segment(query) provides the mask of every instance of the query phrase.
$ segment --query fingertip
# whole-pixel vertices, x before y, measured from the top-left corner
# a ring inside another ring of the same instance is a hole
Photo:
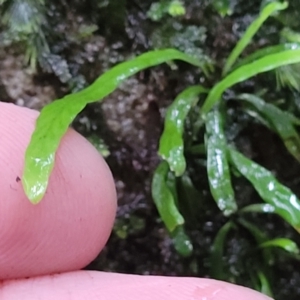
[[[0,134],[1,138],[0,161],[0,278],[5,279],[39,275],[79,269],[85,266],[98,254],[105,244],[109,236],[114,220],[116,209],[116,194],[113,179],[110,171],[104,160],[89,142],[73,130],[69,130],[62,140],[56,156],[55,164],[44,199],[37,205],[32,205],[25,196],[20,179],[23,168],[24,153],[30,139],[38,113],[28,109],[5,103],[0,103]]]

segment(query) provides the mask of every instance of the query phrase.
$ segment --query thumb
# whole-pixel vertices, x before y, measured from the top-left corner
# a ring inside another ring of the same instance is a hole
[[[40,277],[26,280],[10,281],[5,282],[0,289],[0,298],[4,300],[36,300],[40,299],[47,300],[56,300],[60,299],[67,300],[121,300],[195,300],[271,300],[270,298],[250,289],[210,279],[187,278],[171,277],[149,276],[127,275],[88,271],[78,271],[57,275]]]
[[[0,264],[0,279],[19,278],[80,269],[94,259],[106,243],[113,224],[116,208],[116,196],[113,179],[107,165],[95,149],[81,136],[73,130],[69,130],[62,140],[55,161],[55,165],[50,180],[47,192],[43,200],[37,205],[32,205],[25,196],[20,179],[23,168],[24,153],[30,139],[38,113],[35,111],[0,102]]]

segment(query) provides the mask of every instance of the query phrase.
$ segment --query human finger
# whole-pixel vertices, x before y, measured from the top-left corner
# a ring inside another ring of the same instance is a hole
[[[113,224],[116,208],[116,194],[112,176],[105,162],[95,149],[81,135],[70,129],[63,138],[57,153],[55,164],[50,180],[48,189],[44,198],[38,205],[32,205],[25,196],[20,179],[23,170],[25,150],[28,144],[33,131],[38,112],[10,104],[0,102],[0,279],[18,278],[76,270],[85,266],[96,257],[107,241]]]
[[[243,287],[219,281],[208,279],[191,278],[148,276],[129,275],[90,271],[78,271],[63,274],[11,281],[7,281],[3,283],[0,289],[0,299],[7,300],[36,300],[40,299],[47,300],[55,300],[59,299],[70,300],[121,300],[222,300],[233,300],[237,299],[250,300],[270,300],[272,299],[253,290]]]

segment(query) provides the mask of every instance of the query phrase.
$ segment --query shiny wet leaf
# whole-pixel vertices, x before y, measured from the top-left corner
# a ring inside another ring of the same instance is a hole
[[[164,130],[160,139],[159,146],[159,154],[162,158],[168,162],[171,170],[178,176],[182,175],[184,172],[186,167],[186,163],[184,155],[184,141],[183,137],[184,127],[185,120],[191,108],[196,105],[199,99],[199,95],[202,93],[207,93],[206,89],[199,85],[189,87],[179,94],[174,101],[169,107],[167,111],[165,119]]]
[[[183,226],[178,226],[171,234],[174,246],[177,252],[184,257],[187,257],[191,255],[193,251],[193,247],[192,243],[190,239],[185,232]]]
[[[163,161],[159,165],[155,171],[153,177],[151,190],[153,199],[161,218],[170,232],[172,232],[179,226],[184,224],[184,219],[180,212],[179,212],[178,208],[176,204],[176,195],[173,194],[169,186],[171,182],[168,182],[169,167],[167,162]]]
[[[179,51],[172,49],[166,49],[147,52],[133,59],[117,65],[109,70],[98,78],[93,84],[77,93],[68,95],[59,100],[55,101],[44,107],[36,123],[36,128],[33,134],[25,155],[25,164],[22,181],[25,193],[32,203],[38,203],[43,197],[47,188],[49,177],[53,168],[56,153],[61,139],[66,132],[70,124],[81,110],[89,103],[95,102],[101,100],[115,90],[124,80],[142,70],[172,60],[181,60],[201,68],[202,64],[198,61]]]
[[[300,77],[299,72],[300,64],[295,64],[279,67],[276,71],[276,76],[277,88],[288,87],[295,89],[299,91],[300,89],[300,82],[299,84]],[[284,50],[293,49],[300,49],[300,42],[292,42],[290,43],[285,43],[273,46],[269,46],[258,50],[252,54],[249,55],[245,58],[241,60],[236,64],[234,65],[233,70],[243,65],[247,64],[265,56],[270,54],[274,54],[280,52]]]
[[[231,73],[226,76],[226,77],[213,87],[207,97],[201,110],[203,115],[206,115],[221,98],[224,91],[236,84],[240,82],[244,81],[254,76],[264,72],[270,71],[283,66],[288,65],[295,64],[300,62],[300,49],[289,49],[273,54],[267,55],[250,63],[249,63],[238,68]]]
[[[207,114],[206,123],[206,141],[205,141],[207,152],[207,170],[210,188],[211,193],[219,208],[223,212],[225,216],[228,216],[237,210],[237,206],[233,189],[231,182],[231,177],[227,157],[227,144],[223,129],[223,125],[220,113],[218,110],[212,110]]]
[[[226,62],[223,70],[223,74],[224,74],[228,73],[235,62],[239,56],[246,47],[251,41],[253,37],[262,25],[274,12],[286,9],[288,6],[288,2],[286,2],[272,1],[272,2],[263,7],[258,17],[253,21],[237,44],[229,56]]]
[[[275,212],[283,218],[287,222],[291,225],[298,231],[300,230],[300,202],[296,195],[288,188],[280,183],[278,181],[272,173],[256,163],[247,158],[242,154],[228,146],[230,157],[231,162],[238,171],[246,178],[250,181],[262,199],[266,202],[270,204],[275,208]]]
[[[236,69],[241,66],[244,65],[248,64],[255,61],[256,60],[264,57],[267,55],[279,53],[285,50],[291,50],[300,49],[300,43],[292,42],[294,43],[285,43],[276,45],[268,46],[258,50],[242,59],[239,62],[234,65],[233,69]]]

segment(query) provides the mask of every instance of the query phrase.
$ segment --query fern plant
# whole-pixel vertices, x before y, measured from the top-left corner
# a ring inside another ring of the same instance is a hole
[[[256,288],[271,295],[268,273],[274,252],[269,249],[282,249],[298,258],[298,247],[293,241],[281,236],[274,239],[268,237],[263,230],[248,220],[247,213],[276,214],[297,231],[300,232],[300,200],[291,190],[279,182],[271,172],[245,156],[236,149],[234,141],[226,136],[225,126],[229,101],[239,103],[246,112],[256,116],[263,124],[276,133],[292,156],[300,163],[300,138],[296,129],[300,122],[295,116],[266,101],[267,95],[239,93],[234,89],[236,85],[262,73],[287,66],[295,66],[300,63],[300,44],[295,42],[266,47],[242,59],[241,54],[265,21],[275,13],[287,8],[287,2],[274,1],[263,6],[259,15],[250,25],[225,62],[221,80],[209,88],[198,84],[188,87],[178,95],[167,111],[165,118],[165,126],[161,137],[158,151],[162,161],[157,168],[153,176],[152,191],[154,201],[161,218],[173,239],[176,250],[184,256],[190,255],[194,249],[185,229],[185,223],[188,216],[181,212],[179,205],[189,199],[180,199],[178,191],[178,182],[184,182],[193,193],[197,193],[188,172],[186,160],[186,153],[201,155],[205,158],[210,191],[216,205],[227,221],[220,229],[212,246],[211,274],[216,278],[226,279],[222,264],[226,237],[229,231],[240,226],[246,229],[254,238],[263,262],[249,269],[249,274]],[[25,167],[22,179],[24,190],[31,202],[35,204],[41,201],[47,188],[49,177],[53,167],[55,155],[61,139],[78,113],[89,103],[101,100],[116,89],[125,79],[146,68],[152,67],[173,60],[181,60],[201,69],[205,75],[214,70],[208,66],[206,61],[201,61],[174,49],[165,49],[148,52],[114,67],[98,78],[93,84],[77,93],[69,95],[44,107],[37,121],[35,129],[25,155]],[[262,203],[254,203],[243,208],[237,201],[232,183],[232,173],[247,179],[262,199]],[[185,123],[192,109],[196,114],[196,118],[192,124],[191,134],[185,135]],[[223,94],[230,89],[226,102]]]

